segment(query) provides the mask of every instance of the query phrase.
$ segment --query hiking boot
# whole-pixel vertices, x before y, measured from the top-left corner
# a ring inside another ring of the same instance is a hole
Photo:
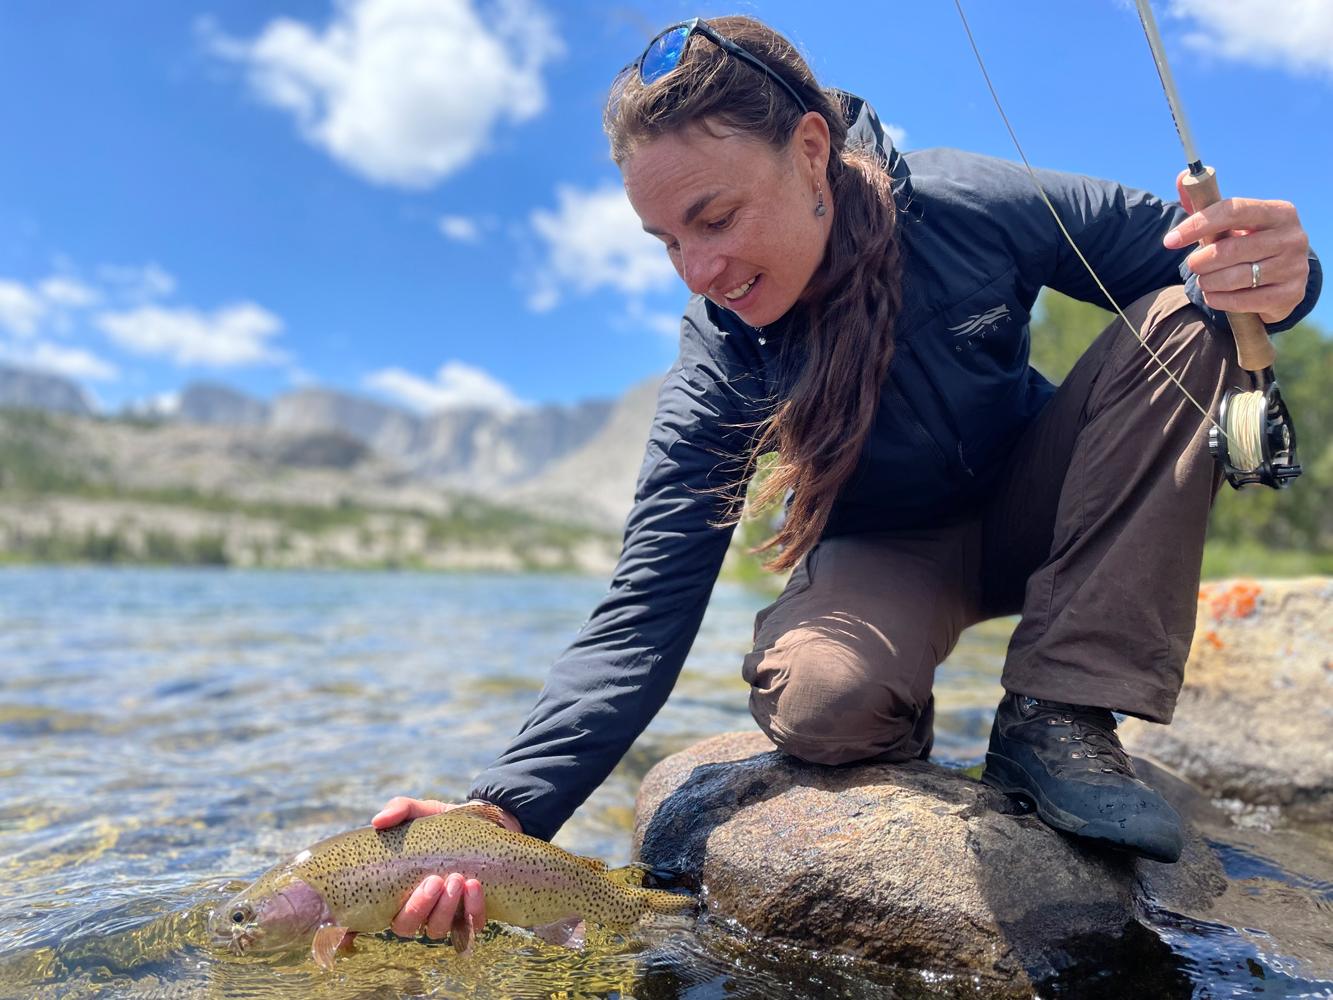
[[[1000,702],[992,729],[982,781],[1006,794],[1032,803],[1043,822],[1065,833],[1119,847],[1159,862],[1172,863],[1180,858],[1184,841],[1181,820],[1169,804],[1156,792],[1135,777],[1132,761],[1119,743],[1114,715],[1107,709],[1045,701],[1010,693]]]

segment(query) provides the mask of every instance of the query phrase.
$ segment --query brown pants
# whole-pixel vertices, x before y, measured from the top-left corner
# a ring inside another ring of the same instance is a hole
[[[780,598],[756,618],[754,650],[744,659],[743,676],[751,686],[750,707],[756,721],[778,746],[812,763],[838,764],[869,758],[891,761],[918,757],[931,745],[934,669],[951,652],[963,628],[985,619],[1022,612],[1011,641],[1001,682],[1008,691],[1061,702],[1105,707],[1164,723],[1172,718],[1192,637],[1207,518],[1222,477],[1206,449],[1209,423],[1157,366],[1119,318],[1096,339],[1020,440],[998,489],[980,514],[955,525],[830,538],[819,543],[797,567]],[[1141,298],[1126,311],[1170,370],[1214,415],[1227,386],[1242,383],[1231,339],[1209,328],[1178,286]]]

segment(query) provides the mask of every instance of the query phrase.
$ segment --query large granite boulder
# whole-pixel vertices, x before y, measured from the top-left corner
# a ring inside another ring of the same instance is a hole
[[[660,762],[644,779],[639,793],[634,838],[634,855],[651,866],[685,872],[697,879],[710,913],[773,940],[936,972],[976,978],[992,987],[1021,989],[1070,962],[1066,946],[1100,936],[1114,938],[1156,906],[1179,912],[1203,911],[1229,887],[1219,860],[1198,835],[1191,832],[1181,863],[1163,865],[1081,845],[1052,831],[1006,798],[961,772],[925,762],[833,768],[807,764],[777,751],[762,733],[717,736]]]
[[[1279,807],[1295,818],[1333,820],[1333,579],[1316,578],[1275,581],[1227,581],[1202,587],[1195,636],[1176,713],[1170,727],[1129,720],[1121,727],[1122,739],[1133,754],[1147,754],[1166,763],[1214,796]]]

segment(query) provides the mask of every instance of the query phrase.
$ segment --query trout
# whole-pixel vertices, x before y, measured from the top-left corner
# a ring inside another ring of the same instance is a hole
[[[641,887],[642,868],[610,869],[602,862],[572,854],[536,838],[509,831],[498,824],[498,810],[489,805],[471,804],[381,830],[366,826],[324,840],[278,864],[209,917],[209,936],[234,954],[280,951],[310,943],[312,957],[325,969],[332,968],[335,953],[348,934],[385,931],[416,885],[429,875],[456,873],[483,883],[488,918],[531,930],[547,942],[576,947],[582,944],[585,921],[625,930],[652,914],[681,914],[697,907],[691,896]],[[450,934],[457,951],[470,952],[475,931],[462,915],[462,907]]]

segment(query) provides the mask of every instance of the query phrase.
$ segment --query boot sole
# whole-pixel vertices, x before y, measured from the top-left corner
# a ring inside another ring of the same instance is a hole
[[[1087,825],[1087,821],[1054,805],[1040,790],[1032,785],[1025,770],[1016,763],[993,752],[987,752],[981,781],[1006,795],[1026,800],[1035,807],[1038,815],[1048,826],[1074,836]]]
[[[1025,769],[1010,759],[991,751],[986,754],[986,764],[981,778],[982,782],[1006,795],[1027,800],[1034,806],[1039,817],[1049,826],[1061,832],[1154,861],[1169,864],[1179,859],[1183,845],[1183,838],[1178,828],[1175,837],[1165,837],[1159,840],[1156,849],[1146,844],[1129,843],[1115,836],[1112,830],[1098,830],[1106,824],[1092,822],[1055,806],[1031,780]]]

